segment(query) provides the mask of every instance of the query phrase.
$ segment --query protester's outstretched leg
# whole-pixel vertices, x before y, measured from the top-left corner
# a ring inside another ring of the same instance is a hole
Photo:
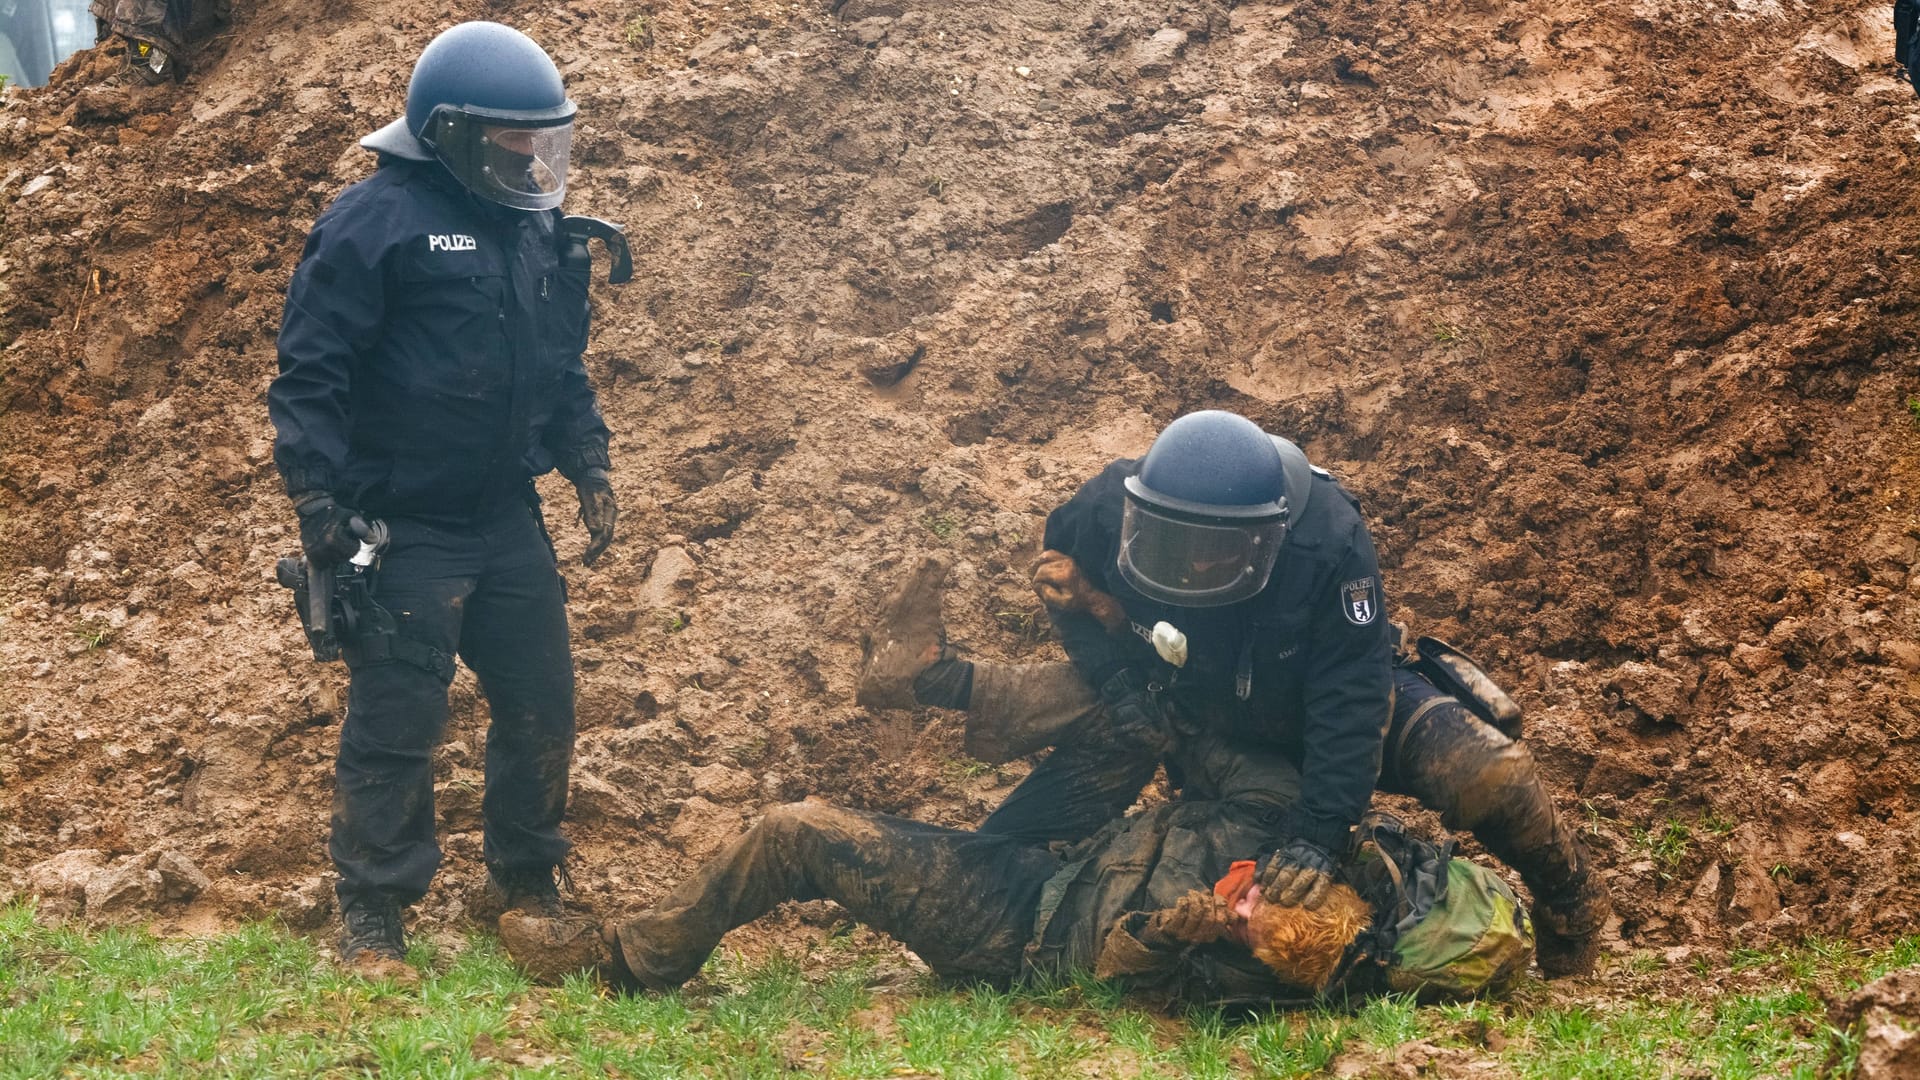
[[[1495,856],[1516,870],[1535,898],[1536,958],[1548,977],[1590,972],[1598,954],[1599,936],[1611,909],[1607,890],[1582,842],[1557,811],[1539,776],[1530,752],[1409,671],[1397,673],[1395,718],[1390,730],[1384,788],[1411,795],[1441,814],[1447,828],[1469,831]]]
[[[920,705],[966,708],[971,669],[947,644],[941,610],[941,587],[949,568],[943,556],[927,555],[910,560],[898,585],[890,592],[864,642],[864,653],[855,702],[870,708],[910,708]]]
[[[1011,664],[975,660],[972,665],[972,690],[966,716],[964,744],[969,755],[988,764],[1001,764],[1072,740],[1077,732],[1096,730],[1103,702],[1072,663]]]
[[[1059,868],[1057,858],[1041,847],[812,801],[778,807],[654,906],[626,920],[610,924],[615,974],[654,989],[672,988],[695,975],[727,930],[759,918],[784,900],[832,899],[857,919],[900,940],[943,976],[1006,981],[1018,972],[1043,883]],[[501,925],[511,953],[537,975],[554,974],[540,969],[539,958],[516,951],[508,917]]]
[[[856,692],[857,703],[873,708],[936,707],[968,711],[965,744],[969,755],[990,764],[999,764],[1055,745],[1070,727],[1100,708],[1099,696],[1071,664],[1063,662],[1025,665],[965,660],[947,641],[941,613],[941,586],[949,567],[942,557],[929,555],[912,560],[899,584],[889,595],[866,638],[864,659]]]

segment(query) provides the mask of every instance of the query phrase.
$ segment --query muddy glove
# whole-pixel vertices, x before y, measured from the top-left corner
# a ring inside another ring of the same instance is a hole
[[[1112,741],[1118,747],[1156,756],[1163,754],[1172,742],[1171,726],[1164,706],[1142,676],[1130,669],[1122,669],[1103,684],[1099,694],[1106,704]]]
[[[298,515],[302,548],[308,559],[316,566],[328,566],[344,561],[359,552],[359,538],[351,524],[361,518],[358,511],[338,505],[330,491],[311,491],[293,496],[295,510]]]
[[[1060,551],[1049,549],[1041,553],[1033,572],[1032,585],[1039,599],[1049,608],[1071,612],[1084,612],[1097,620],[1110,635],[1126,629],[1128,621],[1124,611],[1114,597],[1094,587],[1071,557]]]
[[[1142,937],[1148,940],[1175,941],[1198,945],[1219,941],[1230,933],[1234,917],[1227,899],[1207,890],[1195,889],[1185,894],[1171,907],[1155,912],[1148,920]]]
[[[1296,838],[1277,851],[1268,855],[1256,874],[1265,902],[1281,906],[1297,906],[1313,910],[1323,901],[1333,882],[1333,860],[1327,849],[1308,840]]]
[[[598,467],[592,467],[585,470],[574,480],[580,503],[580,518],[589,532],[589,543],[582,556],[582,564],[590,567],[605,551],[613,539],[618,510],[606,469]]]

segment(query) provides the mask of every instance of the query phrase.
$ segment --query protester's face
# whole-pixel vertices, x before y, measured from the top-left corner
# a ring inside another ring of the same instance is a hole
[[[1249,931],[1250,921],[1256,911],[1266,906],[1260,898],[1261,892],[1259,884],[1252,884],[1245,892],[1231,907],[1234,918],[1232,932],[1234,939],[1244,945],[1250,945],[1251,941]]]

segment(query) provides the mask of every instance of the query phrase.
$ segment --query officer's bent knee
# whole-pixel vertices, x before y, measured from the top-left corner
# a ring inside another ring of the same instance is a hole
[[[838,810],[829,804],[816,801],[799,801],[776,806],[767,811],[762,819],[760,827],[767,830],[790,834],[811,830]]]
[[[1449,772],[1455,781],[1449,817],[1466,827],[1530,801],[1539,784],[1534,758],[1524,745],[1509,741],[1500,746],[1476,748],[1478,752],[1463,753]]]

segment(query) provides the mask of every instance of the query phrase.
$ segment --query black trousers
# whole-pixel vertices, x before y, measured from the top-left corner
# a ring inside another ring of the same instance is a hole
[[[625,965],[643,984],[658,990],[678,986],[697,972],[727,931],[758,918],[785,900],[831,899],[855,918],[905,944],[942,977],[1006,983],[1020,972],[1044,884],[1060,867],[1060,858],[1039,845],[815,802],[780,805],[651,908],[615,926]]]
[[[502,872],[553,868],[569,849],[561,833],[575,729],[573,673],[562,582],[536,507],[515,505],[474,526],[450,527],[404,518],[388,518],[392,536],[375,584],[375,600],[394,617],[401,637],[462,660],[476,673],[492,712],[485,754],[484,853],[488,867]],[[442,858],[434,828],[432,754],[446,730],[451,663],[436,670],[409,649],[407,659],[362,639],[343,650],[351,673],[348,707],[338,750],[330,848],[343,907],[366,901],[410,904],[424,896]]]

